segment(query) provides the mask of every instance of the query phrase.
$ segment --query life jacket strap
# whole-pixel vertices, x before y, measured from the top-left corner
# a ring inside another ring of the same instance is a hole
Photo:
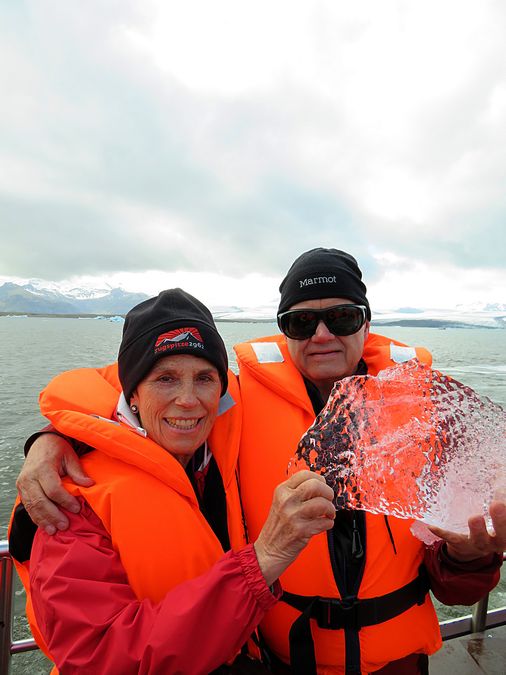
[[[344,629],[358,632],[361,628],[385,622],[406,611],[415,605],[422,605],[430,587],[429,579],[425,568],[421,566],[417,577],[403,587],[382,596],[366,599],[351,597],[340,599],[315,596],[304,596],[284,591],[281,600],[300,611],[301,615],[292,624],[289,635],[290,651],[290,662],[294,675],[316,675],[316,664],[313,639],[311,634],[310,619],[315,619],[319,628],[335,630]]]

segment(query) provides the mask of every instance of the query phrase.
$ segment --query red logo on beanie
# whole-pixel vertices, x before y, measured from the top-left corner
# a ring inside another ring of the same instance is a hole
[[[159,335],[155,343],[154,350],[155,354],[165,351],[191,347],[190,348],[204,349],[203,340],[199,331],[196,327],[182,327]]]

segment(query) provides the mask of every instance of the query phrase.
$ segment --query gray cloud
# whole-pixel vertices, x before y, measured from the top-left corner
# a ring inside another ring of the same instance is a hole
[[[219,271],[238,276],[251,272],[282,274],[298,253],[317,244],[344,248],[358,256],[369,279],[378,273],[372,254],[374,248],[471,267],[503,268],[506,164],[504,124],[487,120],[494,99],[506,85],[503,40],[492,40],[467,81],[421,108],[411,122],[406,142],[395,145],[385,129],[363,128],[347,107],[350,81],[341,81],[342,101],[291,76],[275,85],[230,96],[192,91],[148,62],[141,54],[126,50],[119,36],[121,29],[147,20],[136,3],[27,3],[1,8],[1,60],[10,65],[0,76],[0,84],[9,94],[0,111],[0,168],[8,177],[0,194],[1,274],[59,279],[73,275],[149,269]],[[391,166],[423,190],[427,215],[416,219],[416,206],[407,205],[402,214],[378,214],[370,189]],[[506,9],[495,6],[498,34],[504,35]],[[371,125],[377,124],[371,97]]]

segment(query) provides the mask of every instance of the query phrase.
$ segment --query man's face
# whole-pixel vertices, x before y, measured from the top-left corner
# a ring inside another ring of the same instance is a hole
[[[369,332],[369,320],[357,333],[347,336],[334,336],[321,320],[314,335],[310,338],[305,340],[294,340],[287,337],[287,344],[290,355],[296,366],[303,376],[314,383],[326,398],[336,380],[352,375],[355,371],[363,352],[364,344]],[[289,309],[323,309],[340,304],[353,304],[350,300],[341,298],[327,298],[325,299],[303,301],[294,305]]]

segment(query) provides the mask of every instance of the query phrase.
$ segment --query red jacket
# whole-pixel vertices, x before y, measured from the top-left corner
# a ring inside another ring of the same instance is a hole
[[[107,532],[99,519],[84,500],[80,514],[68,513],[70,528],[51,537],[39,528],[32,547],[30,579],[34,609],[39,627],[56,662],[66,664],[61,673],[124,675],[136,673],[204,674],[224,663],[230,655],[231,646],[238,650],[246,641],[267,610],[278,600],[270,591],[260,571],[252,545],[237,552],[229,551],[208,571],[175,587],[158,603],[137,599]],[[227,635],[227,640],[217,639]]]

